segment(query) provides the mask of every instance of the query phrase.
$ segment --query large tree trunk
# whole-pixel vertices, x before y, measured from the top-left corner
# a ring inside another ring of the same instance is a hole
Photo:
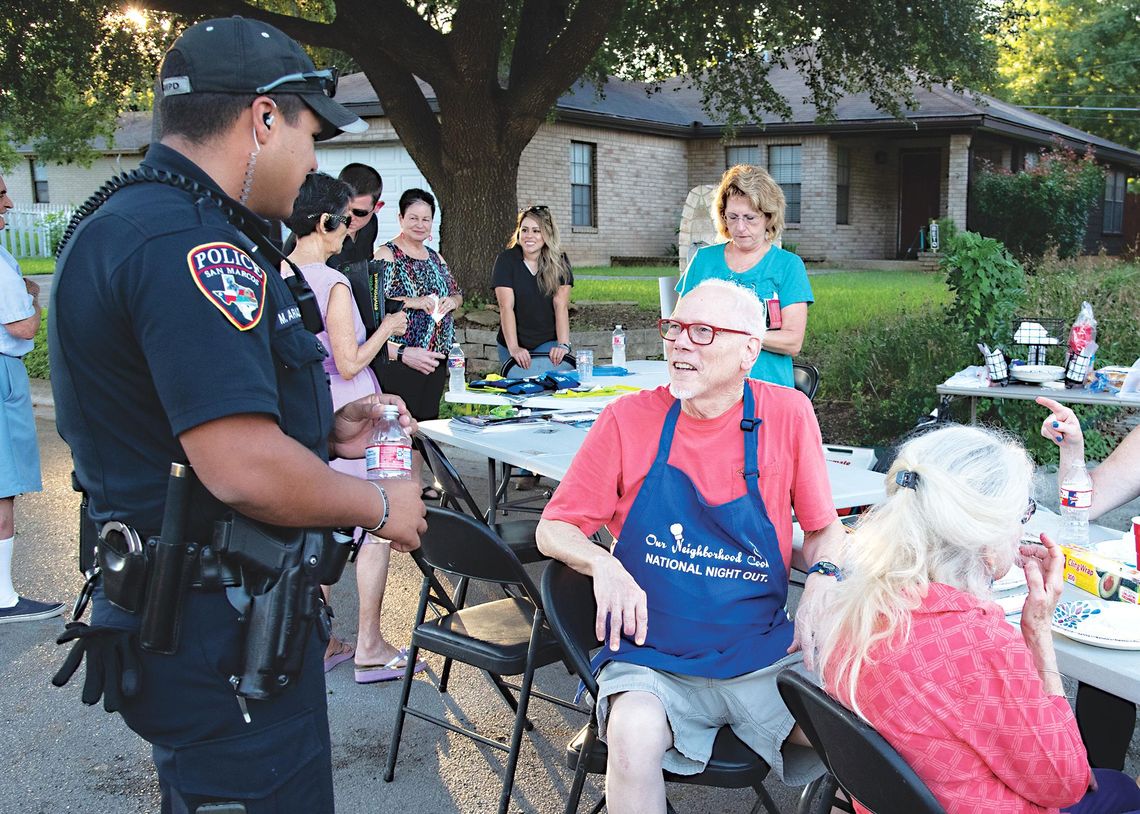
[[[476,162],[462,166],[438,179],[428,178],[428,182],[436,193],[445,216],[441,225],[441,253],[448,263],[466,298],[478,295],[488,300],[492,299],[491,274],[495,257],[504,248],[514,226],[517,201],[518,152],[496,154],[485,154]],[[445,143],[445,155],[449,146]]]

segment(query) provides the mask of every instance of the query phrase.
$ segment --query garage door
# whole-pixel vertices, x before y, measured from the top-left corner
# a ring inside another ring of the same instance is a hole
[[[385,204],[378,214],[378,241],[382,243],[397,235],[399,231],[397,219],[399,198],[403,191],[410,188],[430,189],[421,173],[405,149],[398,143],[378,145],[340,146],[317,147],[318,169],[335,177],[349,163],[362,163],[373,167],[380,173],[383,180],[382,200]],[[433,238],[428,244],[438,250],[440,213],[438,203]]]

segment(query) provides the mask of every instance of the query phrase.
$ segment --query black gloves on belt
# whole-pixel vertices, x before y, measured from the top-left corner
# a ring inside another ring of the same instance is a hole
[[[115,712],[120,709],[124,698],[131,698],[138,694],[141,684],[141,670],[136,648],[136,634],[132,631],[111,627],[93,627],[81,622],[71,622],[66,625],[66,630],[57,640],[57,644],[75,642],[64,663],[52,679],[54,686],[61,687],[68,683],[86,654],[87,668],[81,699],[84,704],[95,705],[102,696],[105,712]]]

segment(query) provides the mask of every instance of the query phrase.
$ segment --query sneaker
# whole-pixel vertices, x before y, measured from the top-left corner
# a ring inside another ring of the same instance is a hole
[[[47,603],[29,599],[24,597],[19,597],[17,602],[14,606],[7,608],[0,608],[0,624],[31,621],[46,619],[61,615],[65,607],[64,603]]]

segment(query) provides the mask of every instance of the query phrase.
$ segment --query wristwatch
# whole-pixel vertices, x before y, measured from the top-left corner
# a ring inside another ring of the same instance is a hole
[[[572,345],[568,342],[558,342],[556,346],[563,348],[567,351],[572,350]]]
[[[403,362],[403,357],[406,347],[405,345],[400,345],[397,350],[396,355],[396,361]]]
[[[820,560],[809,568],[806,573],[809,576],[814,573],[819,573],[828,576],[835,577],[837,581],[842,581],[843,574],[840,568],[830,561]]]

